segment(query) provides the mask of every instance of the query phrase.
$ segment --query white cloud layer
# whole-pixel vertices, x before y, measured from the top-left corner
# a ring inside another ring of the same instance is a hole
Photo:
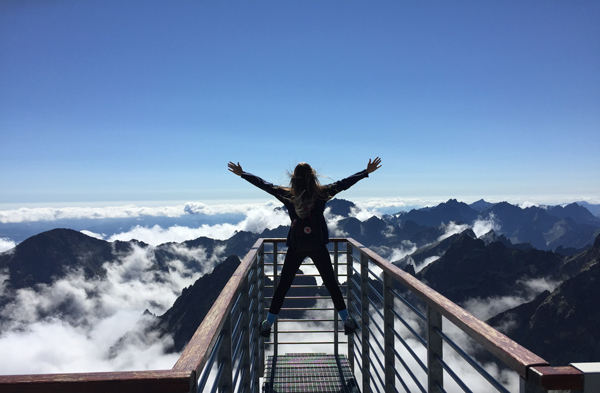
[[[15,247],[16,245],[16,243],[8,238],[0,238],[0,253],[7,251]]]
[[[112,242],[117,240],[126,241],[134,239],[141,241],[154,246],[169,242],[175,242],[179,243],[201,237],[207,237],[219,240],[225,240],[229,238],[239,231],[247,231],[255,233],[260,233],[267,229],[274,229],[280,226],[289,225],[289,217],[285,211],[273,209],[270,205],[262,205],[252,209],[246,213],[246,218],[237,224],[227,224],[229,223],[210,225],[204,224],[197,228],[193,228],[175,225],[165,229],[158,225],[150,227],[142,226],[136,226],[127,231],[110,235],[99,234],[88,231],[81,231],[87,235]]]
[[[191,249],[178,245],[172,245],[171,251],[182,258],[168,261],[168,272],[155,269],[154,248],[133,246],[132,251],[123,255],[114,263],[105,262],[106,278],[86,279],[80,269],[75,271],[49,285],[41,284],[33,288],[23,288],[12,293],[13,300],[0,310],[0,353],[11,355],[0,357],[1,374],[48,373],[161,369],[170,369],[178,358],[179,354],[166,354],[165,349],[173,343],[169,335],[162,338],[145,330],[152,317],[142,315],[146,309],[157,315],[164,313],[174,302],[184,287],[191,285],[203,274],[210,272],[222,256],[223,248],[217,248],[212,255],[201,247]],[[0,273],[0,284],[8,277],[8,272],[4,271]],[[1,285],[0,294],[7,294],[8,289]],[[126,339],[115,345],[127,332]],[[191,258],[193,263],[183,264]]]
[[[94,219],[117,218],[133,218],[145,216],[162,217],[178,217],[191,214],[211,215],[232,213],[237,214],[245,214],[257,208],[275,206],[274,202],[260,203],[222,204],[209,205],[199,202],[188,202],[181,205],[149,207],[140,207],[133,205],[98,207],[46,207],[24,208],[5,210],[0,210],[0,223],[13,223],[43,221],[52,221],[64,219]]]

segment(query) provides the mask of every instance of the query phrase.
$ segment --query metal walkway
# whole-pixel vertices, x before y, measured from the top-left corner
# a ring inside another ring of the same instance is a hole
[[[268,357],[263,388],[263,393],[293,393],[310,392],[333,393],[360,393],[358,386],[351,370],[347,357],[343,355],[334,355],[322,353],[314,353],[312,354],[290,354]]]

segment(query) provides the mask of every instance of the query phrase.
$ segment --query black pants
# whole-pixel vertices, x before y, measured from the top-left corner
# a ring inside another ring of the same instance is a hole
[[[346,305],[334,273],[333,267],[327,247],[324,245],[317,249],[309,251],[299,251],[292,249],[288,249],[284,262],[279,282],[274,294],[269,312],[275,315],[279,313],[286,295],[290,287],[301,264],[306,257],[310,257],[319,271],[325,285],[329,292],[337,312],[346,309]]]

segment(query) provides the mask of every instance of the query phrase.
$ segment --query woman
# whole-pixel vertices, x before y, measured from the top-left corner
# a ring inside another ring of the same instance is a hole
[[[228,162],[228,167],[230,171],[277,198],[286,207],[291,220],[291,224],[286,243],[288,247],[278,286],[275,291],[267,318],[260,325],[260,334],[264,337],[269,337],[272,325],[275,321],[298,269],[305,258],[309,256],[317,268],[340,316],[344,324],[345,334],[352,334],[357,327],[356,321],[348,314],[345,302],[334,273],[329,253],[326,245],[329,241],[328,229],[324,216],[325,204],[336,194],[349,188],[357,182],[381,167],[381,160],[378,156],[375,160],[369,162],[366,169],[340,181],[324,186],[320,185],[316,175],[316,171],[307,163],[299,163],[292,174],[289,187],[276,186],[254,175],[243,171],[239,163]]]

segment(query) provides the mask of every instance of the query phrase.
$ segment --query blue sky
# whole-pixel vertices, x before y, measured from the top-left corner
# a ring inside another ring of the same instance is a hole
[[[337,180],[365,168],[369,158],[383,157],[383,168],[342,196],[351,199],[424,197],[492,200],[537,198],[546,204],[563,198],[600,200],[600,2],[587,1],[375,1],[175,1],[4,1],[0,2],[0,208],[30,206],[172,201],[246,201],[267,197],[226,170],[228,160],[239,161],[245,169],[274,182],[286,182],[285,171],[306,160],[331,180]]]

